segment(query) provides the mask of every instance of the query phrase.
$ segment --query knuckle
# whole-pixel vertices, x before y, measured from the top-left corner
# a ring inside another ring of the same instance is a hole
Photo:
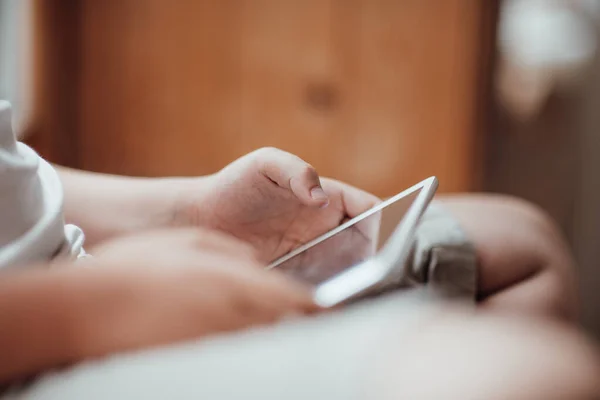
[[[316,170],[311,164],[305,163],[301,171],[301,176],[305,179],[310,181],[319,179],[318,178],[318,174]]]
[[[258,149],[259,150],[254,151],[254,155],[260,158],[266,157],[268,158],[278,154],[282,152],[282,150],[272,146],[267,146],[263,147]]]

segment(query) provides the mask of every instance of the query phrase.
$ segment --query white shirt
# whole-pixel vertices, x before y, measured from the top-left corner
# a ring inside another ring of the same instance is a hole
[[[65,225],[63,211],[63,191],[61,182],[56,171],[34,151],[23,143],[17,142],[11,124],[11,111],[9,102],[0,100],[0,270],[35,263],[47,262],[57,256],[76,258],[85,254],[82,247],[84,239],[82,231],[73,225]]]

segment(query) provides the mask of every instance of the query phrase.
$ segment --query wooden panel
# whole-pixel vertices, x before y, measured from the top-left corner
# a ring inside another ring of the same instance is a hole
[[[139,175],[187,175],[212,173],[233,159],[256,148],[269,145],[292,151],[314,164],[322,174],[334,176],[386,196],[432,173],[439,176],[445,191],[468,190],[472,184],[479,45],[481,2],[474,0],[419,1],[415,0],[218,0],[166,2],[162,0],[82,0],[81,116],[79,145],[82,167],[91,170]]]
[[[55,163],[73,166],[77,166],[79,153],[77,145],[79,133],[79,96],[78,89],[80,82],[79,77],[80,43],[79,39],[80,5],[79,0],[30,0],[27,5],[32,7],[31,16],[33,31],[31,46],[33,67],[32,76],[26,78],[31,80],[33,88],[31,114],[25,127],[24,137],[43,157]],[[31,108],[28,103],[25,108]]]

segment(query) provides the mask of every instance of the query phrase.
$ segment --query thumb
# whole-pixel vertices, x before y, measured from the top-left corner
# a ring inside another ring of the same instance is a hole
[[[317,172],[312,166],[293,154],[274,148],[264,148],[257,151],[256,155],[259,167],[259,172],[279,186],[289,190],[303,203],[310,206],[326,206],[329,202],[328,196],[323,189]]]

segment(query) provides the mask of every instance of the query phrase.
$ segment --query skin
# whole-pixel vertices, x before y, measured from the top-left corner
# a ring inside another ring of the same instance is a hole
[[[28,267],[17,273],[3,273],[0,282],[0,384],[24,377],[54,367],[120,352],[157,346],[275,322],[285,318],[316,312],[309,289],[280,274],[267,272],[253,256],[253,250],[237,240],[215,232],[197,229],[174,230],[150,232],[116,239],[97,249],[97,257],[84,261],[91,265],[54,264],[51,269]]]
[[[436,399],[541,400],[594,400],[600,398],[600,364],[596,347],[569,325],[538,318],[494,313],[476,314],[452,307],[444,307],[408,332],[399,329],[389,328],[390,334],[383,340],[392,343],[395,337],[403,337],[401,341],[375,351],[373,363],[377,365],[366,389],[367,398],[386,400],[407,399],[432,400]]]
[[[333,180],[319,179],[313,168],[295,156],[273,149],[264,149],[241,158],[214,175],[198,178],[142,179],[89,174],[66,170],[60,171],[65,188],[67,221],[81,225],[97,245],[93,269],[75,269],[67,263],[49,271],[28,271],[0,279],[0,354],[7,355],[0,364],[0,383],[52,367],[131,349],[145,348],[276,321],[290,316],[318,311],[310,300],[310,291],[300,284],[275,273],[262,270],[265,263],[371,207],[379,201],[373,196]],[[479,296],[483,308],[550,317],[569,315],[571,307],[571,262],[563,241],[547,218],[527,204],[503,199],[461,197],[441,200],[457,217],[475,241],[481,264]],[[365,228],[354,237],[363,238],[371,229]],[[117,334],[107,334],[105,326],[111,326]],[[180,232],[175,227],[188,228]]]
[[[262,262],[270,262],[300,245],[338,226],[341,222],[358,215],[378,203],[378,198],[354,187],[331,179],[320,179],[314,168],[294,155],[272,148],[264,148],[251,153],[235,161],[214,175],[194,178],[147,179],[129,178],[87,173],[61,168],[59,172],[65,188],[66,200],[65,212],[67,220],[80,226],[86,233],[87,243],[93,245],[120,235],[151,229],[175,227],[201,227],[222,231],[251,244]],[[360,229],[363,237],[369,228],[359,224],[355,229]]]
[[[259,258],[266,262],[274,260],[302,244],[336,227],[345,220],[356,216],[377,204],[380,199],[365,192],[335,180],[320,179],[314,168],[297,157],[279,150],[267,148],[259,150],[233,162],[214,176],[210,190],[204,190],[200,193],[191,192],[186,198],[190,217],[183,223],[208,227],[229,233],[249,243],[259,251]],[[347,236],[352,241],[352,232]]]
[[[190,178],[146,179],[109,176],[59,169],[66,193],[66,219],[82,227],[93,244],[124,234],[171,227],[193,227],[217,229],[251,244],[261,262],[267,263],[368,209],[380,201],[375,196],[335,180],[320,178],[312,166],[294,155],[272,148],[264,148],[251,153],[233,162],[214,175]],[[439,201],[457,218],[474,244],[479,256],[480,275],[478,296],[484,309],[539,315],[555,318],[575,318],[577,305],[575,301],[574,267],[571,255],[560,232],[545,214],[529,203],[508,197],[487,195],[438,196]],[[360,225],[344,234],[343,242],[360,253],[368,253],[367,239],[373,234],[372,226]],[[362,255],[349,252],[345,256],[360,259]],[[331,241],[331,246],[339,250],[339,243]]]

